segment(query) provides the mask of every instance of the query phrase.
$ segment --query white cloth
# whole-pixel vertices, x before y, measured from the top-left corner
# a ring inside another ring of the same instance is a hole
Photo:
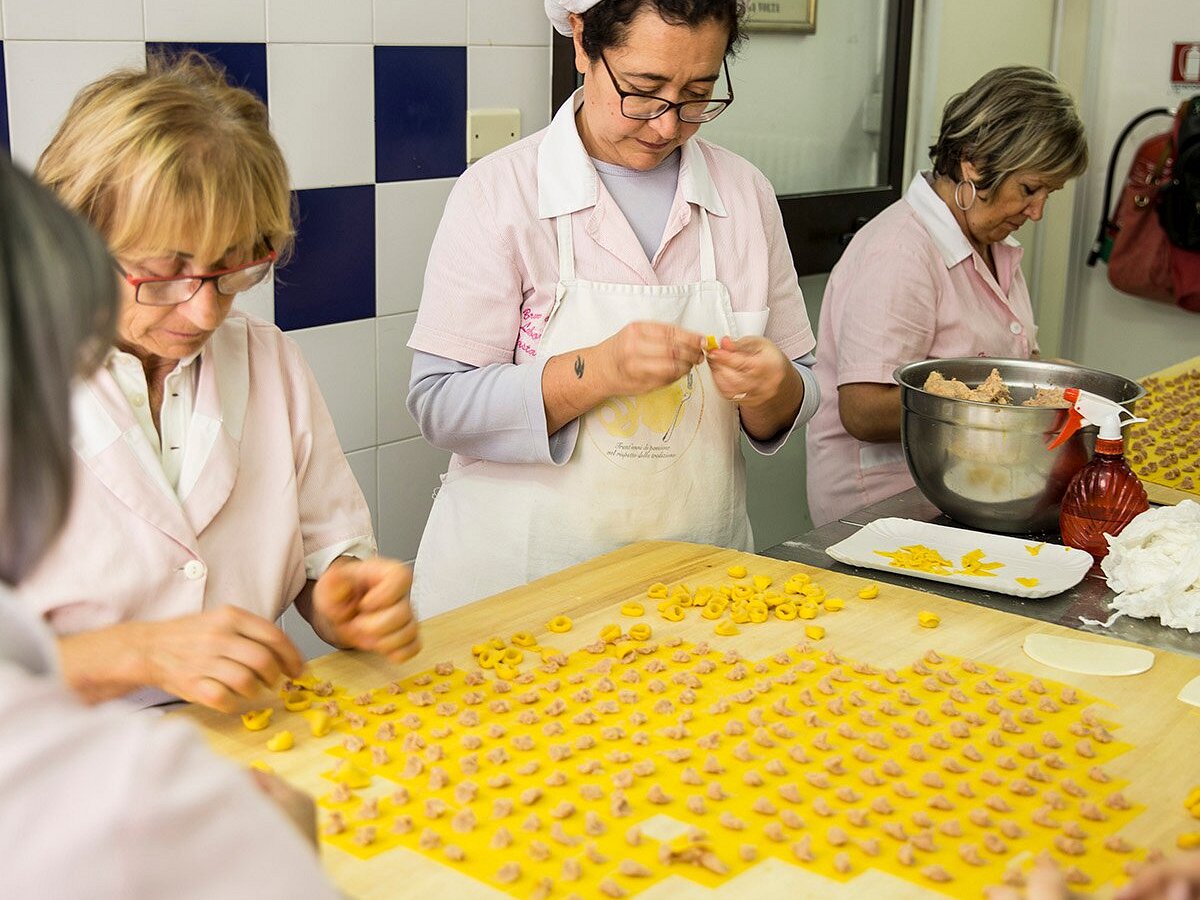
[[[546,13],[553,27],[561,34],[569,37],[572,33],[569,21],[569,13],[583,14],[593,7],[602,0],[545,0],[545,7]]]
[[[337,894],[323,875],[316,854],[274,804],[264,798],[245,772],[212,754],[191,727],[117,709],[84,707],[52,673],[55,655],[52,635],[0,586],[0,720],[3,724],[3,751],[0,755],[0,895],[5,897],[104,900],[201,900],[205,898],[335,898]]]
[[[481,460],[448,473],[435,499],[416,559],[413,598],[419,616],[426,618],[516,586],[641,539],[678,539],[751,550],[752,536],[746,508],[744,464],[740,453],[738,407],[719,395],[707,365],[702,363],[675,383],[642,396],[613,398],[581,417],[580,434],[570,460],[563,466],[499,464]],[[714,251],[707,211],[701,207],[700,282],[680,285],[615,284],[576,279],[571,214],[556,217],[560,278],[538,351],[544,359],[601,342],[635,320],[667,321],[703,334],[762,334],[769,310],[734,315],[726,287],[716,279]]]
[[[1108,626],[1123,614],[1138,618],[1159,617],[1164,627],[1187,629],[1191,633],[1200,632],[1200,503],[1186,499],[1177,505],[1148,510],[1138,516],[1116,537],[1106,536],[1111,549],[1100,564],[1110,588],[1118,594],[1109,605],[1115,614],[1103,625]]]

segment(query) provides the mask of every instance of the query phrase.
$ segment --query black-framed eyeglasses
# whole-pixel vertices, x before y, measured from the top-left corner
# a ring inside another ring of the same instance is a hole
[[[241,265],[202,275],[136,277],[117,266],[126,282],[135,288],[135,303],[152,306],[170,306],[185,303],[197,294],[206,282],[215,281],[217,292],[228,297],[247,290],[263,282],[270,273],[278,254],[272,250],[266,256]]]
[[[640,120],[650,120],[658,118],[673,109],[677,111],[680,121],[694,124],[710,122],[727,109],[732,103],[734,98],[727,60],[723,60],[723,68],[728,90],[728,98],[673,102],[657,96],[626,91],[622,89],[602,52],[600,58],[621,100],[621,112],[625,117]]]

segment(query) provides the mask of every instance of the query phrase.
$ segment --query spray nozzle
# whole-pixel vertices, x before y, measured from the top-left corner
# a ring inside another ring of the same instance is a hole
[[[1064,399],[1072,404],[1068,414],[1068,420],[1059,434],[1048,444],[1047,449],[1053,450],[1064,443],[1081,427],[1087,425],[1096,425],[1101,427],[1100,438],[1105,439],[1120,440],[1121,430],[1126,425],[1147,420],[1135,416],[1128,410],[1119,404],[1107,398],[1072,387],[1063,390]]]

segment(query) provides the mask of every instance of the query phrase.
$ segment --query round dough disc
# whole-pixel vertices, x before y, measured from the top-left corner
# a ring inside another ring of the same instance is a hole
[[[1190,681],[1183,687],[1178,695],[1179,700],[1194,706],[1200,707],[1200,675]]]
[[[1154,663],[1154,653],[1144,649],[1090,641],[1045,634],[1031,634],[1025,638],[1023,649],[1029,657],[1048,666],[1071,672],[1090,675],[1119,676],[1135,675],[1149,670]]]

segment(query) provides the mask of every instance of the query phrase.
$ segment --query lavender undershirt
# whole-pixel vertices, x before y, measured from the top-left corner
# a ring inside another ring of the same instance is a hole
[[[531,364],[500,363],[479,367],[415,350],[406,405],[428,443],[465,457],[509,463],[564,464],[572,455],[578,432],[577,418],[552,435],[548,435],[541,382],[546,359],[539,358]],[[628,169],[593,159],[594,165],[604,185],[628,221],[649,261],[655,259],[676,193],[681,153],[677,151],[650,171]],[[816,359],[811,353],[792,361],[804,383],[804,398],[794,424],[769,440],[761,442],[748,435],[749,442],[759,454],[772,455],[784,444],[794,428],[809,421],[819,405],[819,387],[812,369]]]

